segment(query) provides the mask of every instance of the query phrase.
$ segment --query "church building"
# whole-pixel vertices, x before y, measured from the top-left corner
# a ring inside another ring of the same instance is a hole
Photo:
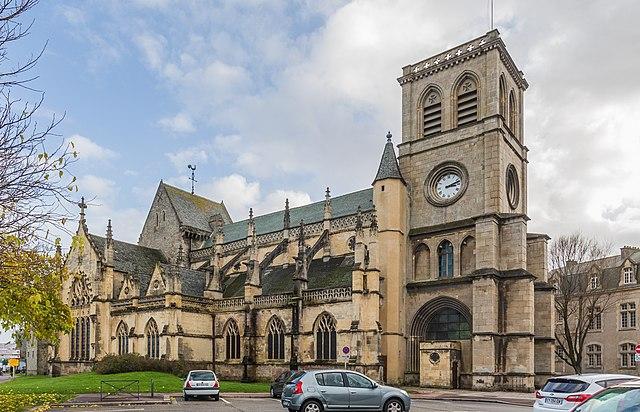
[[[247,219],[233,222],[222,202],[213,201],[160,182],[137,245],[115,240],[111,221],[97,234],[85,223],[86,205],[82,201],[78,236],[65,261],[72,275],[62,291],[71,308],[76,325],[71,333],[62,336],[51,363],[56,374],[86,370],[107,354],[137,353],[146,356],[206,363],[225,379],[270,379],[288,368],[310,369],[345,366],[391,384],[528,391],[554,374],[554,288],[547,283],[547,235],[527,232],[527,160],[522,113],[527,81],[510,56],[496,29],[478,38],[404,68],[398,80],[402,93],[402,135],[396,151],[390,132],[381,142],[382,156],[377,172],[372,170],[372,187],[334,197],[327,187],[324,200],[296,208],[285,203],[282,210],[256,217],[250,209]]]

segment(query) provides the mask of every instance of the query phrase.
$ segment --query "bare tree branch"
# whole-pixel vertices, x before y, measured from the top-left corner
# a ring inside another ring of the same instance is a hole
[[[581,373],[585,341],[593,321],[611,307],[612,303],[609,293],[602,288],[603,269],[597,262],[605,257],[611,248],[594,238],[589,238],[579,233],[575,233],[570,235],[562,236],[552,243],[549,251],[550,269],[551,267],[550,280],[556,287],[555,309],[560,323],[556,328],[557,354],[560,358],[574,369],[576,373]]]
[[[12,96],[12,89],[17,86],[32,91],[36,90],[28,85],[36,77],[29,73],[36,65],[43,53],[45,45],[37,54],[29,56],[28,60],[8,68],[10,46],[27,35],[33,22],[25,26],[21,21],[25,13],[37,4],[38,0],[0,0],[0,249],[4,243],[1,239],[14,236],[28,243],[54,244],[48,233],[54,228],[65,230],[65,224],[71,215],[69,207],[77,190],[76,179],[68,169],[77,156],[72,143],[67,143],[53,131],[62,119],[54,117],[46,124],[40,125],[36,119],[36,113],[42,106],[44,95],[41,91],[33,104]]]

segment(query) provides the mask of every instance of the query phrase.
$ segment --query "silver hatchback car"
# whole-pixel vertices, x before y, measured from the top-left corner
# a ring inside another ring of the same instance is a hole
[[[410,410],[411,400],[407,392],[403,390],[387,386],[380,385],[362,374],[353,371],[337,370],[306,371],[285,385],[281,399],[282,406],[290,411],[315,412],[330,411],[335,410],[401,412]]]

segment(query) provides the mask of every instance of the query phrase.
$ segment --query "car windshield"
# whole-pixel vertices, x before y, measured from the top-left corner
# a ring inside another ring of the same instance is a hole
[[[194,371],[196,372],[191,372],[190,376],[190,380],[197,381],[211,381],[215,380],[215,376],[213,372],[209,371]]]
[[[578,412],[636,412],[640,410],[640,388],[620,387],[606,389],[599,393],[578,407],[575,411]]]
[[[566,393],[570,393],[581,392],[587,389],[589,385],[588,383],[578,380],[573,379],[557,378],[549,379],[542,389],[543,392]]]

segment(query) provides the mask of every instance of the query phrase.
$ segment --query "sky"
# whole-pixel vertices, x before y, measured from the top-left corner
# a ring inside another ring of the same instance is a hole
[[[30,35],[12,51],[15,62],[47,46],[34,72],[38,77],[30,86],[45,92],[45,101],[39,115],[44,122],[53,115],[66,115],[56,133],[76,144],[80,159],[72,166],[82,194],[93,200],[86,214],[90,231],[104,235],[107,219],[112,218],[115,238],[136,243],[159,180],[190,190],[188,164],[196,164],[196,193],[225,203],[234,220],[245,219],[251,206],[259,214],[282,208],[286,197],[295,206],[322,199],[328,185],[334,196],[371,186],[389,129],[400,142],[401,89],[396,80],[402,67],[486,33],[490,29],[488,0],[427,1],[358,1],[304,0],[293,2],[265,0],[219,1],[160,0],[40,2],[27,18],[35,20]],[[638,163],[640,135],[636,117],[640,110],[638,23],[640,1],[516,1],[496,0],[494,23],[530,86],[525,96],[525,142],[529,151],[529,232],[545,232],[553,237],[578,230],[619,246],[627,244],[640,246],[640,199]]]

